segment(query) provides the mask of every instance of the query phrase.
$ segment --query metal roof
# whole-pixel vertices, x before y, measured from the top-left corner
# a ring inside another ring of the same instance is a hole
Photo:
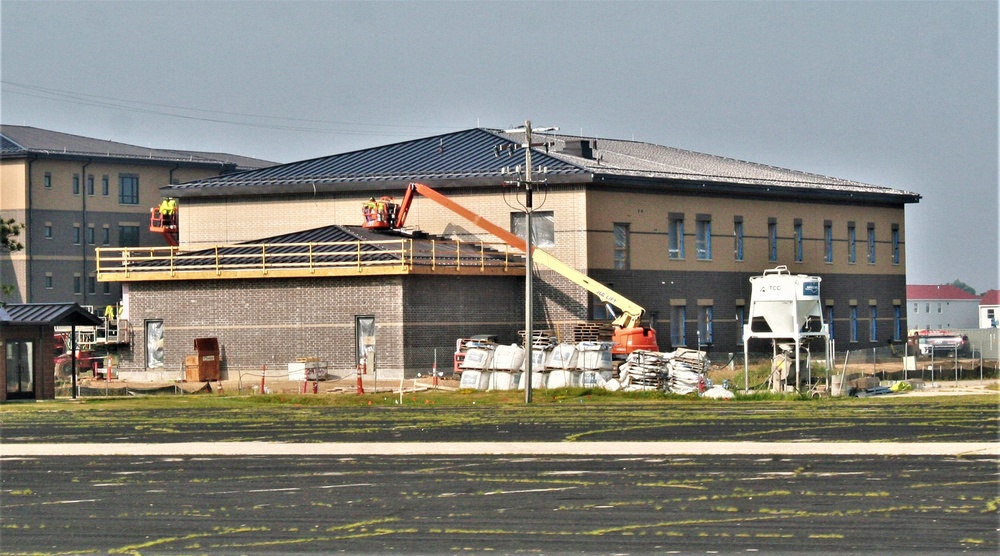
[[[260,195],[369,190],[384,186],[384,182],[424,181],[439,186],[496,185],[510,176],[509,171],[524,163],[523,150],[506,151],[498,156],[496,148],[522,145],[525,134],[478,128],[280,165],[264,169],[208,178],[162,188],[165,194],[181,197],[196,196]],[[642,142],[539,133],[533,136],[533,142],[546,142],[545,146],[533,147],[533,166],[546,168],[545,178],[551,182],[594,183],[621,186],[679,189],[697,187],[706,192],[738,194],[800,195],[806,193],[874,199],[896,203],[918,202],[920,195],[906,191]]]
[[[495,147],[517,145],[512,140],[487,130],[477,128],[468,130],[280,165],[265,169],[194,181],[162,188],[166,192],[184,197],[184,191],[199,190],[212,190],[221,195],[222,190],[264,186],[274,188],[276,193],[286,193],[288,185],[303,185],[314,186],[355,182],[411,181],[426,180],[452,180],[472,178],[501,178],[505,169],[523,165],[523,159],[497,155]],[[549,175],[586,174],[585,170],[576,165],[541,153],[534,158],[534,165],[547,166]]]
[[[249,170],[272,166],[274,162],[224,153],[214,153],[194,151],[150,148],[25,126],[7,125],[0,125],[0,156],[5,157],[33,155],[52,157],[80,158],[84,157],[177,163],[195,165],[208,165],[217,166],[225,164],[233,165],[237,170]]]
[[[0,322],[6,325],[95,326],[101,324],[101,319],[89,312],[73,301],[72,303],[44,303],[10,304],[3,307],[4,311],[0,312]]]

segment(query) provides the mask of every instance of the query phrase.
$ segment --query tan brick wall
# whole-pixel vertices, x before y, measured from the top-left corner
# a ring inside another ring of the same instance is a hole
[[[613,224],[617,222],[631,223],[631,269],[730,272],[755,272],[784,263],[792,273],[818,274],[825,273],[848,273],[870,275],[903,274],[905,269],[905,241],[904,212],[902,208],[852,206],[825,204],[676,196],[601,191],[591,193],[588,208],[590,220],[590,268],[613,269]],[[685,259],[670,260],[667,254],[669,213],[683,213],[685,217]],[[712,221],[712,259],[707,261],[697,260],[695,252],[696,218],[698,214],[710,214]],[[734,260],[734,216],[742,216],[744,224],[744,262]],[[778,228],[778,261],[768,261],[768,217],[776,217]],[[832,220],[834,247],[832,263],[824,263],[824,220]],[[794,219],[801,219],[803,227],[803,262],[794,262]],[[847,256],[847,221],[855,221],[857,258],[855,264],[849,264]],[[876,225],[876,263],[869,265],[867,257],[867,226],[870,221]],[[891,227],[895,224],[900,228],[900,264],[892,264]]]

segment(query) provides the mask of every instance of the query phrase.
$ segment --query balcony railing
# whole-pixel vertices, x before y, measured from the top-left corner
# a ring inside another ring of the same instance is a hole
[[[192,250],[170,247],[98,248],[96,258],[98,281],[140,281],[174,279],[207,279],[316,276],[371,274],[402,274],[443,272],[524,274],[524,262],[522,254],[512,251],[506,244],[427,239],[416,242],[411,238],[396,240],[222,245]]]

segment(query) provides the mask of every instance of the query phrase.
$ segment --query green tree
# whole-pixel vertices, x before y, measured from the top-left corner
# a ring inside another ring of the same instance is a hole
[[[23,229],[23,224],[19,224],[13,219],[4,219],[0,218],[0,252],[16,252],[24,249],[24,245],[17,240],[18,237]],[[0,283],[0,294],[7,295],[13,291],[13,285]]]
[[[978,295],[974,288],[963,282],[959,280],[956,280],[948,285],[952,285],[969,293],[973,295]]]

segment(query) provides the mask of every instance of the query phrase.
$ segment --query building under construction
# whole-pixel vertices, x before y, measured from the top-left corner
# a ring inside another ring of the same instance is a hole
[[[419,196],[412,201],[405,231],[363,228],[362,206],[383,196],[402,197],[409,182],[425,183],[474,213],[524,237],[525,133],[474,129],[163,187],[162,194],[178,200],[169,222],[153,225],[178,246],[98,250],[98,280],[123,283],[123,318],[131,325],[134,342],[119,355],[122,372],[181,371],[196,338],[218,338],[224,372],[266,366],[282,369],[302,357],[324,361],[335,376],[352,374],[367,352],[381,377],[407,376],[450,365],[456,337],[495,334],[501,343],[515,343],[524,324],[524,261],[521,252],[439,204]],[[857,348],[884,344],[905,336],[905,204],[919,202],[919,194],[634,141],[537,134],[532,139],[533,243],[562,262],[643,306],[644,325],[656,329],[662,351],[683,346],[724,354],[741,351],[750,295],[750,277],[781,264],[791,272],[823,276],[823,316],[839,346]],[[611,321],[614,308],[561,274],[536,266],[533,310],[536,328],[558,333],[581,321]]]

